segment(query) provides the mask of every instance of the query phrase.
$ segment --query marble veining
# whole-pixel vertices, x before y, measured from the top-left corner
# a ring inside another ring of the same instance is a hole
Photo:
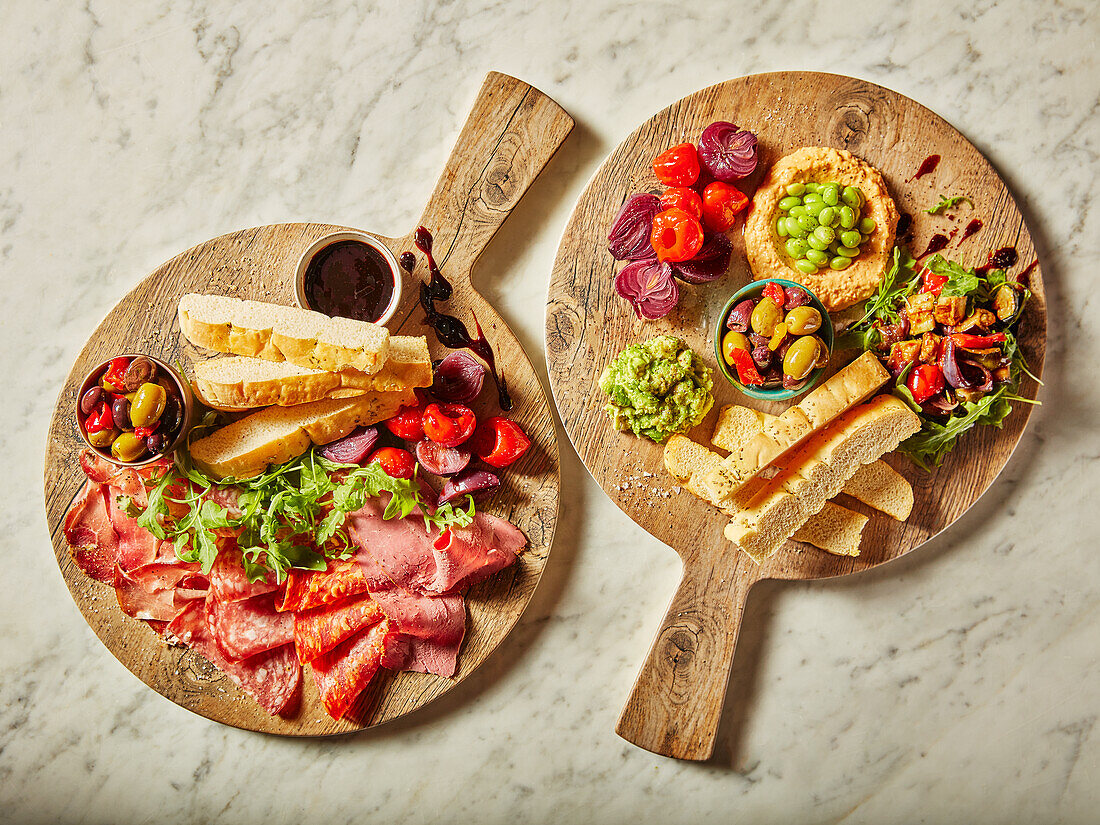
[[[1093,492],[1100,476],[1096,261],[1100,259],[1097,13],[1087,0],[892,3],[786,2],[381,2],[37,2],[13,0],[0,5],[0,264],[5,291],[0,351],[7,405],[0,441],[8,481],[0,528],[4,566],[0,637],[0,819],[12,822],[588,822],[1095,822],[1100,798],[1099,515]],[[545,90],[576,117],[577,129],[483,257],[477,283],[512,324],[541,372],[544,289],[570,207],[604,155],[651,113],[697,88],[746,73],[795,67],[853,74],[911,95],[957,125],[1001,171],[1024,211],[1045,267],[1051,332],[1043,404],[1001,479],[958,524],[917,553],[861,576],[831,582],[759,585],[750,597],[715,759],[703,765],[675,763],[636,749],[613,735],[614,723],[679,575],[676,555],[626,520],[591,481],[564,439],[562,523],[543,582],[515,632],[471,679],[419,713],[379,729],[340,739],[296,741],[241,732],[194,716],[144,686],[109,655],[84,623],[57,572],[43,518],[40,471],[49,413],[72,360],[106,311],[143,275],[180,250],[218,233],[281,220],[326,220],[398,235],[416,221],[486,70],[507,71]]]

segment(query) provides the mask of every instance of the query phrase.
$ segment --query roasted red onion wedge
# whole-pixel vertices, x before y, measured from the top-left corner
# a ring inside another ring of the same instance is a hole
[[[748,176],[755,170],[758,161],[756,136],[752,132],[738,129],[736,125],[729,122],[720,121],[711,124],[703,130],[698,147],[699,160],[704,169],[717,180],[729,183]]]
[[[425,439],[417,443],[415,450],[417,459],[423,468],[431,474],[442,476],[449,476],[461,472],[469,465],[471,458],[471,452],[460,447],[446,447],[428,439]]]
[[[326,458],[335,462],[353,464],[362,462],[372,451],[379,437],[379,430],[374,426],[358,429],[341,439],[324,446],[321,450],[321,454]]]
[[[485,366],[462,350],[449,353],[437,366],[430,392],[435,398],[447,402],[470,404],[480,393],[484,384]]]
[[[699,252],[690,260],[673,264],[673,273],[688,283],[697,284],[707,283],[724,275],[728,269],[731,257],[732,246],[728,236],[723,233],[714,233],[707,238]]]
[[[481,496],[491,493],[500,486],[500,479],[494,474],[488,471],[475,469],[467,471],[452,479],[448,479],[444,484],[439,497],[439,504],[444,504],[468,495],[474,496],[475,500]]]
[[[631,303],[638,317],[653,320],[666,316],[676,305],[679,299],[679,289],[673,276],[671,266],[666,263],[662,264],[654,260],[632,262],[624,267],[615,277],[615,286],[617,293]]]
[[[634,194],[625,201],[614,221],[608,236],[608,250],[616,260],[633,260],[652,259],[656,257],[650,241],[654,217],[661,210],[660,199],[655,195],[646,193]]]

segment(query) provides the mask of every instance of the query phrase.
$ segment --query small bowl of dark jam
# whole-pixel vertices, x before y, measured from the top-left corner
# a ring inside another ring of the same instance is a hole
[[[400,301],[401,285],[398,262],[386,246],[370,234],[353,231],[340,231],[319,239],[306,250],[299,263],[296,275],[296,298],[301,307],[330,315],[383,324],[392,317]]]

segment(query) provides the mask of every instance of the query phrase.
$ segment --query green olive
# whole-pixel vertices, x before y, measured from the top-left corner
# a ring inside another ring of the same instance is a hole
[[[165,389],[157,383],[145,383],[140,386],[131,404],[130,415],[131,421],[134,427],[146,427],[151,426],[159,419],[165,408],[167,397]]]
[[[88,440],[91,445],[96,448],[105,449],[110,447],[112,443],[119,434],[119,430],[115,429],[107,429],[96,432],[87,434]]]
[[[783,359],[783,372],[794,380],[802,380],[814,369],[819,359],[821,343],[818,338],[811,336],[798,337],[789,347]]]
[[[820,329],[822,322],[821,313],[815,308],[809,305],[792,308],[788,313],[785,320],[788,331],[795,335],[806,335],[814,333]]]
[[[751,352],[751,345],[748,339],[744,334],[732,330],[726,332],[722,340],[722,348],[723,358],[728,366],[736,366],[732,356],[732,350],[737,349],[741,349]]]
[[[146,451],[146,443],[144,439],[129,431],[118,436],[111,445],[111,453],[117,460],[125,462],[132,462],[140,458]]]
[[[781,311],[775,302],[769,298],[764,297],[757,304],[753,310],[750,319],[750,325],[753,331],[759,335],[769,337],[773,334],[774,328],[781,319]]]

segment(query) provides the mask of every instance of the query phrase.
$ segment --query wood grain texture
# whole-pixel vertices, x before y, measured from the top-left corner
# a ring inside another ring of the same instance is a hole
[[[98,361],[124,351],[148,352],[171,362],[203,357],[181,338],[176,313],[177,298],[188,292],[209,292],[285,304],[294,304],[293,276],[300,256],[317,239],[346,227],[313,223],[290,223],[243,230],[212,239],[180,254],[147,276],[105,318],[78,357],[61,392],[49,431],[44,478],[46,513],[58,563],[72,595],[88,623],[111,652],[140,679],[177,704],[216,721],[246,729],[288,735],[320,735],[349,732],[403,716],[446,692],[476,669],[509,632],[528,603],[549,555],[557,519],[560,481],[558,450],[552,414],[544,390],[512,331],[471,285],[470,271],[484,247],[572,129],[573,120],[549,98],[513,77],[490,73],[423,217],[435,237],[437,258],[455,291],[445,308],[471,326],[475,312],[505,372],[515,405],[511,416],[531,435],[532,449],[503,476],[504,485],[488,507],[522,528],[530,544],[514,565],[467,591],[468,629],[454,680],[426,674],[380,671],[358,703],[353,720],[332,720],[322,709],[309,673],[303,673],[303,700],[295,713],[271,717],[198,654],[168,645],[143,623],[126,617],[119,609],[112,588],[87,578],[72,562],[61,526],[65,510],[85,480],[77,460],[81,445],[74,417],[77,390],[88,369]],[[403,282],[403,302],[388,326],[394,334],[427,335],[434,359],[445,355],[416,305],[417,283],[427,280],[427,267],[419,255],[417,267]],[[380,238],[397,254],[414,249],[411,233],[403,238]],[[478,401],[486,410],[497,409],[490,385]]]
[[[612,287],[616,265],[606,250],[606,233],[619,206],[632,192],[660,190],[649,164],[656,154],[677,142],[696,141],[703,127],[716,120],[730,120],[758,134],[761,165],[745,185],[750,194],[771,162],[804,145],[826,145],[849,150],[880,169],[900,210],[914,217],[910,249],[923,252],[932,233],[959,233],[943,254],[970,266],[984,264],[990,251],[1008,245],[1018,249],[1017,274],[1035,259],[1035,250],[1021,215],[1003,181],[977,149],[943,119],[914,101],[874,84],[833,74],[784,72],[744,77],[702,90],[673,104],[642,125],[610,155],[583,193],[564,232],[550,284],[545,338],[551,384],[565,429],[592,476],[627,516],[682,555],[685,574],[617,726],[620,736],[662,755],[705,760],[712,752],[742,610],[749,588],[759,579],[813,579],[859,572],[910,552],[959,518],[987,489],[1008,460],[1029,418],[1030,405],[1018,404],[1003,429],[985,428],[967,435],[939,469],[928,475],[898,455],[887,458],[914,486],[916,501],[910,520],[899,524],[842,495],[843,505],[870,515],[858,557],[838,557],[792,540],[762,566],[756,566],[722,537],[725,517],[685,491],[664,498],[674,483],[664,471],[660,446],[611,428],[596,381],[606,365],[624,346],[661,333],[683,338],[716,372],[716,407],[691,436],[707,444],[720,405],[737,403],[777,413],[786,405],[754,402],[724,381],[714,363],[713,336],[724,301],[751,278],[740,232],[733,233],[733,261],[727,277],[702,287],[681,284],[681,304],[668,318],[648,323],[638,320]],[[1030,365],[1040,376],[1044,359],[1046,307],[1040,268],[1029,273],[1034,295],[1021,322],[1020,343]],[[957,219],[922,214],[943,195],[968,194],[974,209],[960,208]],[[911,180],[923,160],[934,153],[943,158],[934,174]],[[981,218],[985,228],[964,243],[958,241],[969,218]],[[1026,379],[1021,393],[1034,397],[1038,386]]]

